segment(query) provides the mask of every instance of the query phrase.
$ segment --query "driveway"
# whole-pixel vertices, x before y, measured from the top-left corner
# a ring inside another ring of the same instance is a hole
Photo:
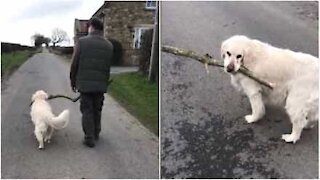
[[[64,94],[75,98],[78,95],[71,91],[69,83],[69,64],[57,56],[44,51],[35,55],[28,60],[12,75],[8,81],[2,83],[1,116],[1,178],[43,178],[47,179],[54,178],[58,179],[67,178],[79,179],[84,178],[158,178],[159,173],[158,144],[158,138],[143,126],[111,97],[106,93],[102,115],[102,129],[101,136],[95,148],[88,148],[82,144],[83,134],[81,126],[81,114],[79,110],[79,102],[75,103],[64,99],[57,99],[49,101],[55,114],[59,113],[64,109],[69,109],[71,114],[70,123],[66,128],[55,132],[51,144],[45,145],[45,150],[38,150],[38,145],[33,132],[34,128],[29,115],[30,109],[29,104],[31,100],[31,96],[37,89],[42,89],[51,94]]]

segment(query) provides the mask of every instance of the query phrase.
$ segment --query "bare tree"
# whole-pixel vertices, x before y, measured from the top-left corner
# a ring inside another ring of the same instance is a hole
[[[57,28],[52,31],[51,42],[53,43],[53,47],[56,47],[54,46],[58,43],[60,43],[67,40],[68,39],[67,34],[65,31]]]

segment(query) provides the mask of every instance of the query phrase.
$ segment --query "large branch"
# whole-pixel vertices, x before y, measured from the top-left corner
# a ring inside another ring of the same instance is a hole
[[[206,55],[201,55],[193,51],[189,50],[187,50],[175,47],[169,46],[164,45],[163,47],[162,45],[162,51],[180,56],[191,58],[196,60],[202,63],[207,67],[207,65],[217,66],[220,67],[224,67],[223,63],[222,63],[217,60],[211,58],[210,56]],[[271,89],[273,89],[273,85],[270,83],[260,79],[255,76],[254,75],[253,73],[244,67],[240,67],[239,72],[243,74],[261,84]]]

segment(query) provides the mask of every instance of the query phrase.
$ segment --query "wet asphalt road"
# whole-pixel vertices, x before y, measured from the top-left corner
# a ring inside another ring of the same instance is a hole
[[[250,106],[246,97],[235,90],[230,83],[230,77],[220,69],[210,66],[210,75],[205,74],[204,66],[197,62],[162,52],[161,101],[162,114],[161,119],[161,173],[163,178],[318,178],[318,128],[304,131],[300,140],[296,145],[284,143],[280,138],[283,133],[288,133],[292,130],[288,117],[281,108],[267,107],[267,117],[254,124],[247,124],[243,117],[251,112]],[[220,42],[234,34],[241,34],[267,42],[275,46],[305,52],[317,56],[318,50],[317,3],[313,2],[162,2],[161,20],[162,44],[175,46],[194,50],[204,54],[208,53],[219,59]]]
[[[81,126],[81,114],[79,110],[79,102],[73,103],[64,99],[50,100],[54,113],[59,113],[64,109],[69,108],[71,118],[68,126],[64,129],[55,132],[51,144],[45,144],[45,150],[38,150],[38,144],[33,133],[34,128],[29,115],[30,110],[29,105],[31,96],[37,89],[43,89],[51,94],[64,94],[74,98],[76,94],[72,93],[69,84],[69,64],[58,57],[50,53],[44,52],[35,55],[24,64],[12,75],[8,81],[2,83],[1,132],[1,178],[43,178],[47,179],[54,178],[60,179],[65,178],[79,179],[84,178],[157,178],[159,173],[158,144],[158,138],[145,128],[132,116],[108,95],[106,93],[102,117],[102,126],[101,137],[95,148],[90,148],[86,147],[82,144],[83,134]],[[125,69],[117,68],[111,72],[130,71],[133,70],[129,68]]]

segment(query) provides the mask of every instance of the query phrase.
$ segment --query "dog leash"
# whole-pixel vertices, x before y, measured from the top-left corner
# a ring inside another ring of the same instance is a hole
[[[67,96],[63,95],[51,95],[48,97],[48,101],[49,100],[57,98],[65,98],[72,101],[73,102],[75,102],[79,100],[81,96],[80,94],[79,96],[75,98],[71,98]]]

